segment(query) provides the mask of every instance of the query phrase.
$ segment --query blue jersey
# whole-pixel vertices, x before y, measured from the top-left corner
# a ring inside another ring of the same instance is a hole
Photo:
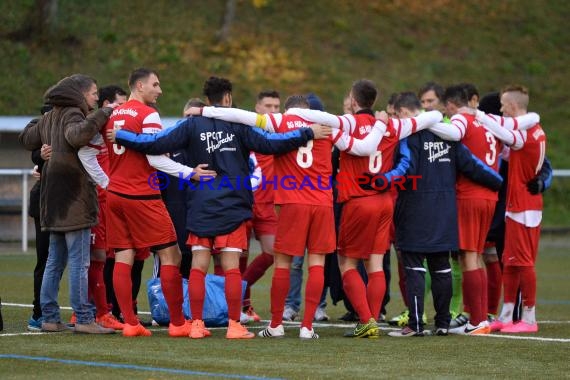
[[[191,117],[181,121],[174,126],[156,134],[138,134],[121,130],[117,131],[116,140],[120,145],[152,155],[156,155],[183,149],[185,153],[186,165],[194,167],[200,164],[208,164],[207,169],[216,171],[217,177],[210,181],[193,181],[188,177],[179,182],[186,186],[187,211],[186,226],[189,231],[200,237],[210,237],[222,235],[232,232],[244,221],[252,218],[252,206],[253,198],[249,170],[249,151],[265,154],[281,154],[298,148],[313,138],[313,130],[306,128],[287,133],[271,133],[239,124],[203,117]]]

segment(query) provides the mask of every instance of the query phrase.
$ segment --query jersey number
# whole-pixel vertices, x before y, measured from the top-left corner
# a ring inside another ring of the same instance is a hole
[[[380,151],[376,151],[376,152],[369,156],[369,165],[368,169],[371,174],[375,174],[380,172],[382,164],[382,152]]]
[[[126,148],[115,143],[113,145],[113,149],[114,153],[118,155],[122,155],[125,152]],[[123,125],[125,124],[125,120],[115,120],[113,125],[113,129],[116,130],[120,130]]]
[[[309,140],[306,146],[299,147],[298,150],[296,159],[297,163],[300,167],[305,169],[311,167],[313,162],[312,147],[313,149],[313,140]]]
[[[485,158],[487,165],[491,166],[495,163],[497,156],[497,145],[495,137],[489,132],[485,132],[486,140],[489,144],[489,146],[490,152],[486,153]]]

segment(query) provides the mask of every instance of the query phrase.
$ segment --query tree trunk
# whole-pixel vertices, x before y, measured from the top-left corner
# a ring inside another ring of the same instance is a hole
[[[227,0],[225,13],[223,19],[222,27],[220,29],[217,34],[217,38],[218,42],[226,42],[228,39],[231,27],[235,18],[236,8],[236,0]]]

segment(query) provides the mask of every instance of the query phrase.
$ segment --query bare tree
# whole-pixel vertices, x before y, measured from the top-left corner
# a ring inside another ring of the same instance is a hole
[[[58,0],[36,0],[28,13],[23,25],[20,29],[10,34],[10,37],[20,40],[26,40],[36,38],[49,38],[53,37],[57,29],[58,15]]]
[[[217,34],[217,38],[218,42],[226,42],[228,39],[231,27],[235,18],[236,8],[236,0],[226,0],[226,7],[223,19],[222,27],[220,29]]]

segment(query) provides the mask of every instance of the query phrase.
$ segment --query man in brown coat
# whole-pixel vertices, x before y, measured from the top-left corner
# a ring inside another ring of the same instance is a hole
[[[98,223],[97,216],[98,211],[97,196],[95,186],[79,160],[77,154],[79,148],[87,144],[105,124],[116,104],[92,112],[98,99],[96,80],[81,74],[75,74],[61,80],[45,93],[45,103],[53,106],[52,110],[41,117],[37,124],[30,123],[19,136],[20,143],[28,150],[40,149],[44,143],[52,147],[52,156],[45,164],[41,178],[40,217],[42,230],[50,232],[49,254],[41,287],[40,300],[44,321],[42,325],[42,331],[59,332],[67,329],[61,322],[60,312],[57,300],[60,281],[67,262],[69,261],[69,279],[70,301],[77,318],[74,332],[91,333],[111,333],[115,330],[102,328],[95,323],[87,295],[88,287],[87,281],[90,256],[90,228]]]

